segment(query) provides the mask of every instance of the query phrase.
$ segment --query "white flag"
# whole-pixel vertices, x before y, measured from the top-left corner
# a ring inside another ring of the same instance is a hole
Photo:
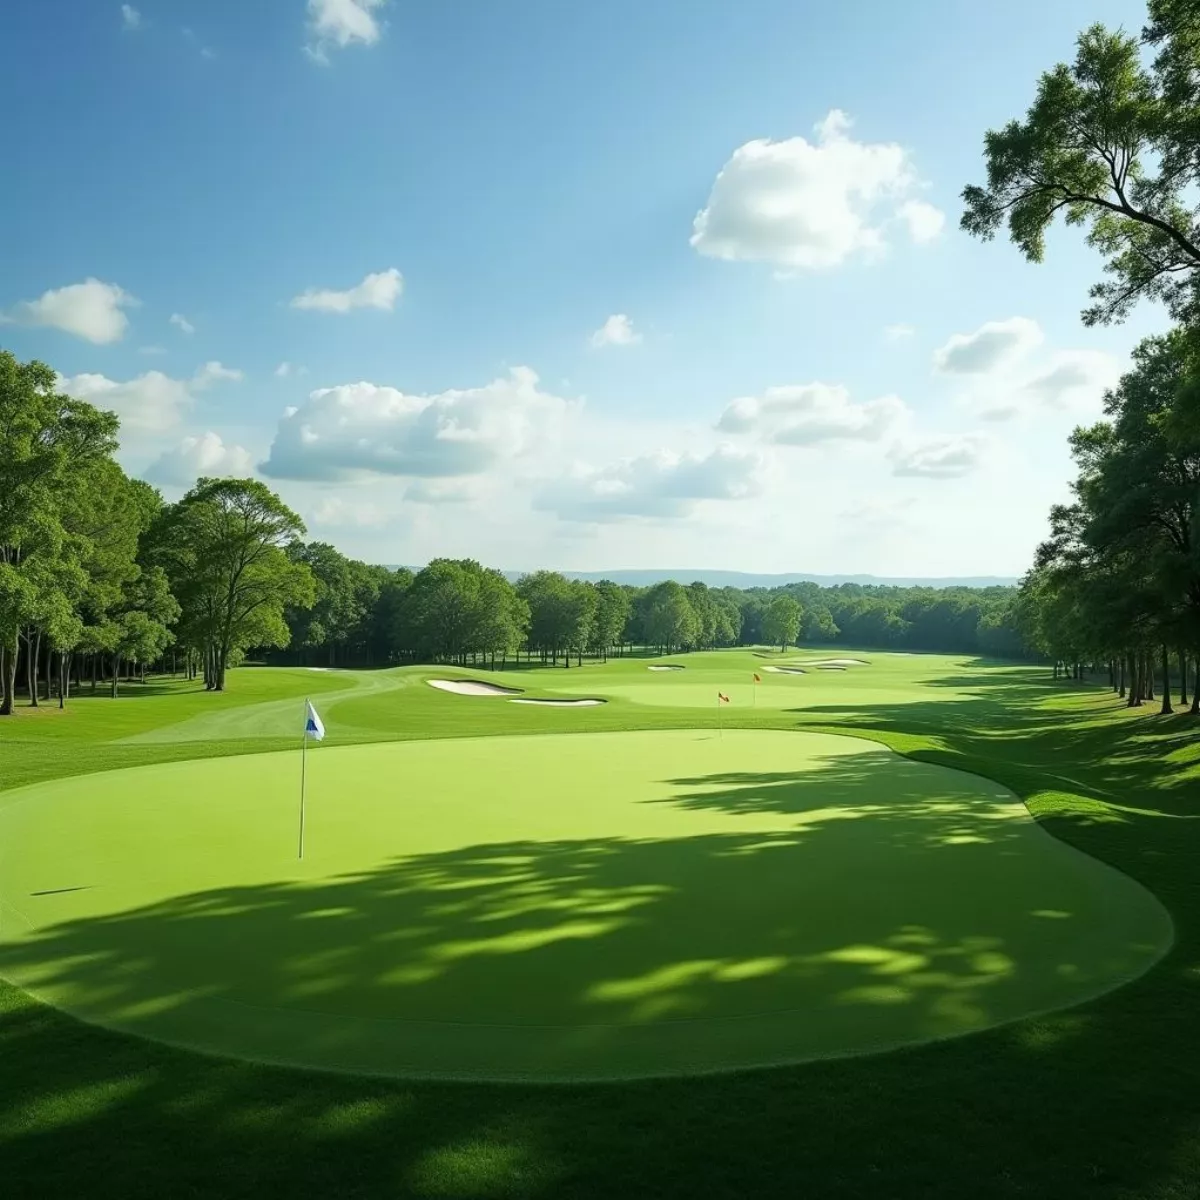
[[[315,709],[310,702],[306,701],[305,737],[320,741],[325,736],[325,728]]]

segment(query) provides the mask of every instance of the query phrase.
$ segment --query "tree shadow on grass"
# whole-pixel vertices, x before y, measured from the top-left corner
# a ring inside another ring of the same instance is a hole
[[[1157,721],[1113,721],[1098,702],[1095,729],[1077,729],[1093,715],[1066,714],[1057,724],[1016,711],[977,717],[969,704],[942,723],[912,706],[836,712],[833,732],[876,732],[931,759],[977,771],[1017,787],[1054,831],[1147,882],[1180,918],[1174,952],[1149,975],[1082,1008],[911,1051],[759,1072],[624,1085],[540,1087],[402,1083],[289,1071],[194,1055],[79,1024],[0,983],[0,1150],[5,1192],[20,1197],[297,1197],[525,1197],[608,1200],[612,1196],[741,1199],[748,1196],[915,1199],[1184,1200],[1200,1191],[1200,943],[1196,878],[1200,833],[1196,822],[1161,819],[1197,810],[1197,789],[1178,778],[1140,727]],[[1046,772],[1065,773],[1081,784],[1072,800],[1115,793],[1148,811],[1088,814],[1062,807]],[[786,849],[743,855],[748,870]],[[800,728],[814,728],[829,710],[801,713]],[[743,791],[739,780],[690,785]]]
[[[329,878],[216,888],[123,911],[70,919],[70,898],[9,897],[13,907],[37,923],[40,904],[62,915],[23,940],[0,946],[0,972],[89,1019],[189,1046],[273,1061],[350,1070],[494,1078],[600,1078],[764,1064],[886,1047],[962,1033],[1086,997],[1142,971],[1169,937],[1166,919],[1148,896],[1097,864],[1074,860],[1033,826],[1018,801],[932,767],[880,754],[829,757],[798,775],[715,774],[671,781],[659,803],[722,813],[734,823],[728,830],[686,836],[501,843],[387,860],[371,870]]]

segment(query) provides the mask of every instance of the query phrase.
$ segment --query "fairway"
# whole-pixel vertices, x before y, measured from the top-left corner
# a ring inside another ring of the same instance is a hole
[[[789,731],[689,729],[437,740],[319,748],[309,752],[306,858],[296,861],[298,751],[158,764],[49,782],[0,795],[0,975],[81,1018],[175,1044],[251,1059],[366,1073],[490,1079],[599,1079],[706,1071],[857,1053],[961,1034],[1083,1000],[1142,973],[1170,944],[1170,921],[1156,899],[1125,876],[1044,833],[1013,794],[981,778],[906,759],[865,740]],[[443,695],[463,713],[495,702]],[[671,682],[676,704],[687,705],[694,681]]]

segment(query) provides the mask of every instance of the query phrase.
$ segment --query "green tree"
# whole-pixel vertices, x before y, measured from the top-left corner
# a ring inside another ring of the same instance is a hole
[[[316,590],[312,572],[306,563],[293,561],[285,549],[305,531],[300,518],[260,481],[246,479],[200,479],[178,505],[165,512],[155,532],[156,548],[171,578],[173,589],[182,607],[181,632],[202,655],[206,685],[212,690],[223,691],[231,656],[255,647],[286,645],[290,635],[283,611],[313,604]]]
[[[782,652],[790,645],[796,642],[799,634],[802,612],[800,604],[790,596],[782,594],[772,600],[763,617],[763,636],[769,644],[778,644]]]
[[[87,540],[64,525],[64,497],[98,463],[108,460],[116,446],[117,417],[55,392],[55,372],[41,362],[19,363],[10,352],[0,352],[0,457],[5,479],[0,491],[0,716],[13,713],[21,638],[23,633],[36,664],[36,640],[30,643],[30,633],[60,619],[85,581],[81,563],[89,551]]]
[[[985,135],[986,185],[965,188],[962,228],[986,240],[1003,226],[1028,261],[1043,260],[1046,232],[1060,213],[1070,225],[1085,226],[1089,243],[1102,254],[1107,279],[1091,288],[1093,303],[1083,314],[1088,325],[1121,320],[1140,297],[1158,297],[1177,317],[1196,312],[1200,241],[1196,188],[1200,181],[1200,158],[1195,152],[1200,125],[1200,11],[1193,0],[1150,0],[1150,21],[1142,40],[1158,50],[1151,65],[1144,64],[1139,39],[1095,25],[1080,35],[1073,64],[1060,64],[1043,75],[1027,115]]]

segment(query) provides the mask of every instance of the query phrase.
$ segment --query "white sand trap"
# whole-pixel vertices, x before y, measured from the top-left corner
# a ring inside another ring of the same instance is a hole
[[[807,673],[805,669],[796,667],[782,666],[768,666],[764,668],[767,672],[775,673],[796,674],[801,675]]]
[[[328,672],[330,668],[322,667],[308,667],[307,669],[311,671],[318,672]]]
[[[651,671],[676,671],[685,669],[684,665],[651,665],[647,668]]]
[[[453,680],[431,679],[426,682],[432,687],[459,695],[482,697],[507,697],[521,694],[523,689],[509,688],[486,682],[474,680]]]
[[[844,671],[848,668],[844,666],[831,664],[815,664],[816,669],[828,671]]]
[[[841,668],[870,664],[864,660],[848,658],[832,658],[834,659],[814,660],[806,664],[810,666]]]
[[[510,702],[519,704],[569,708],[585,706],[596,706],[606,703],[606,700],[593,698],[565,699],[552,699],[519,698],[510,700]]]

